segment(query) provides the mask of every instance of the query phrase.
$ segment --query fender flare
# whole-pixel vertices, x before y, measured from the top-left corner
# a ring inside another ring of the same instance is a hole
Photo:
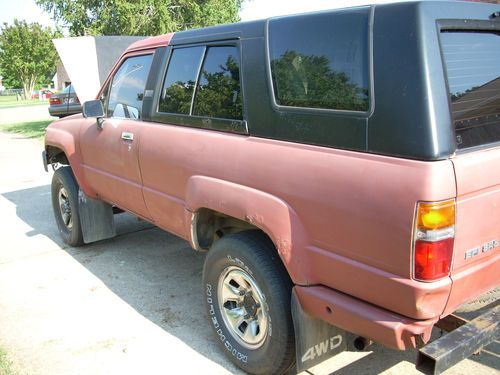
[[[49,147],[58,148],[64,152],[69,162],[80,189],[89,197],[95,198],[97,197],[95,192],[86,182],[82,165],[79,147],[75,139],[74,135],[58,128],[48,127],[46,131],[45,140],[45,150]]]
[[[186,210],[193,214],[201,208],[207,208],[247,222],[264,231],[272,240],[294,284],[307,285],[309,267],[307,263],[306,248],[308,241],[307,233],[298,216],[291,206],[279,198],[268,193],[249,187],[222,180],[204,176],[193,176],[188,179],[186,190]]]

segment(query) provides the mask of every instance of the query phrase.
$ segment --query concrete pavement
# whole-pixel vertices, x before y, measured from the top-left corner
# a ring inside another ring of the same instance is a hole
[[[0,346],[6,348],[20,374],[130,374],[203,373],[216,374],[235,373],[236,369],[215,349],[209,328],[204,319],[201,302],[201,272],[204,256],[190,250],[186,243],[128,215],[117,216],[119,234],[117,238],[80,249],[66,248],[59,238],[50,203],[50,175],[43,171],[40,155],[42,145],[38,142],[0,133],[0,210],[1,214],[0,231],[2,242],[0,249]]]
[[[16,135],[0,133],[0,330],[0,346],[6,348],[20,374],[60,375],[75,374],[220,374],[241,373],[227,360],[217,346],[204,315],[202,300],[201,275],[204,255],[190,250],[187,243],[127,214],[116,215],[118,237],[80,248],[66,247],[59,238],[50,203],[50,175],[43,171],[40,155],[42,148],[40,141],[24,139]],[[420,374],[413,367],[415,351],[395,352],[373,344],[369,351],[358,353],[346,352],[311,370],[310,374],[321,375],[333,372],[337,374]],[[498,373],[500,366],[498,352],[480,354],[450,369],[447,374],[469,374],[482,375]]]

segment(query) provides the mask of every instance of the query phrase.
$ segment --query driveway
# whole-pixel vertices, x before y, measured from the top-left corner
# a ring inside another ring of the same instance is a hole
[[[39,142],[0,132],[0,234],[2,240],[0,250],[0,346],[6,348],[20,374],[66,375],[71,374],[240,374],[219,349],[204,317],[201,288],[201,276],[204,254],[192,251],[185,242],[127,214],[116,215],[118,234],[116,238],[80,248],[68,248],[60,240],[52,214],[50,199],[50,174],[43,172],[40,154],[43,146]],[[416,351],[395,352],[373,344],[365,353],[346,352],[313,369],[309,374],[328,374],[334,371],[338,374],[419,374],[412,365]],[[468,374],[483,375],[496,373],[499,369],[498,355],[483,352],[449,370],[447,374]]]

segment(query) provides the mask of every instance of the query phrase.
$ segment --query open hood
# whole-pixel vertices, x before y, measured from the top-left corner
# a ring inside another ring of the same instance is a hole
[[[117,60],[130,44],[146,37],[128,36],[106,36],[92,37],[73,37],[54,39],[53,42],[70,79],[77,95],[82,103],[89,100],[95,99],[100,87],[107,77],[111,69]]]

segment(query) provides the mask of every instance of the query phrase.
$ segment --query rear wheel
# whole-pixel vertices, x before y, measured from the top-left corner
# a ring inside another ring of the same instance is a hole
[[[295,354],[293,324],[291,316],[290,303],[292,284],[277,254],[273,244],[266,235],[259,231],[247,231],[223,237],[212,246],[205,262],[203,275],[206,304],[210,322],[221,348],[237,366],[252,374],[283,374],[294,364]]]
[[[65,166],[57,169],[53,175],[51,188],[52,192],[52,203],[54,215],[59,229],[60,234],[64,242],[71,246],[79,246],[83,245],[83,236],[80,221],[78,206],[78,185],[70,167]]]

